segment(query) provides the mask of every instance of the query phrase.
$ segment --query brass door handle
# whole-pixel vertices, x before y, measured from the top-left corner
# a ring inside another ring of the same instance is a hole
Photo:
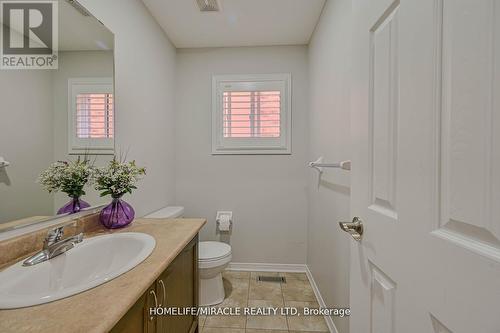
[[[342,230],[348,233],[357,241],[361,241],[364,229],[363,230],[363,225],[362,220],[358,217],[354,217],[352,221],[353,222],[339,222],[339,225]]]

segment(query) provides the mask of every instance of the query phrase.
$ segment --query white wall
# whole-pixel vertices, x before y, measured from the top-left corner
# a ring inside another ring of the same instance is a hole
[[[232,210],[234,214],[234,226],[231,242],[234,262],[273,263],[306,263],[306,192],[307,106],[307,48],[303,46],[271,47],[192,49],[177,50],[176,123],[176,204],[186,206],[186,216],[200,216],[208,218],[208,223],[201,232],[201,240],[216,240],[215,221],[216,210]],[[211,82],[213,74],[253,74],[258,73],[292,73],[292,155],[243,155],[211,156]]]
[[[323,155],[327,163],[350,159],[350,90],[351,14],[351,0],[336,0],[327,2],[309,48],[310,116],[309,135],[310,139],[309,156],[311,160]],[[328,306],[349,306],[349,255],[350,237],[340,230],[337,222],[350,219],[349,207],[350,203],[349,173],[341,170],[326,169],[318,186],[318,174],[310,172],[309,177],[308,255],[307,263],[311,271],[325,301]],[[348,332],[348,318],[333,318],[340,333]]]
[[[0,168],[0,223],[32,216],[51,216],[53,199],[36,181],[40,172],[46,168],[53,160],[53,139],[51,70],[0,70],[0,156],[11,162],[11,166],[4,169]]]
[[[54,71],[52,78],[54,102],[53,104],[54,140],[54,161],[71,159],[74,160],[77,156],[68,156],[68,79],[73,78],[94,77],[113,77],[113,53],[110,51],[65,51],[58,54],[59,59],[58,66],[58,70]],[[82,198],[93,206],[107,202],[110,198],[101,198],[98,192],[94,190],[92,186],[88,186],[84,189],[87,194]],[[56,211],[68,201],[68,197],[63,193],[56,193],[54,200],[54,207]],[[90,158],[94,161],[96,166],[102,166],[113,157],[104,155],[105,156],[91,156]]]
[[[116,103],[115,107],[116,119],[116,136],[115,143],[119,153],[126,154],[129,161],[135,159],[138,165],[146,166],[147,174],[133,194],[124,198],[136,208],[136,215],[140,216],[174,202],[175,197],[174,158],[174,111],[175,49],[159,26],[140,0],[81,0],[82,4],[111,30],[115,35],[115,87]],[[121,15],[116,15],[118,9]]]

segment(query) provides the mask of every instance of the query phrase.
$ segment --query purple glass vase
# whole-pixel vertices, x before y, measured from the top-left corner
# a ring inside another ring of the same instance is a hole
[[[135,216],[135,212],[132,206],[123,200],[119,198],[113,198],[112,202],[101,211],[99,216],[101,224],[107,228],[112,229],[120,228],[126,226],[132,222]]]
[[[79,198],[81,197],[71,197],[71,200],[57,211],[57,214],[71,214],[76,213],[82,210],[82,209],[90,207],[90,204]]]

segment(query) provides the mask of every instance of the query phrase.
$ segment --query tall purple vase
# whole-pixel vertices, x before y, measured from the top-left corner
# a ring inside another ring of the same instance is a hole
[[[135,216],[135,212],[132,206],[123,200],[119,198],[113,198],[112,202],[101,211],[99,216],[101,224],[107,228],[112,229],[121,228],[126,226],[132,222]]]
[[[82,210],[82,209],[90,207],[90,204],[79,198],[81,197],[71,197],[71,200],[57,211],[57,215],[64,214],[71,214],[76,213]]]

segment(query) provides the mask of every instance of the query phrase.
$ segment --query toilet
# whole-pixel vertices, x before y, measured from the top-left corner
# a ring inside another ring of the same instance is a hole
[[[225,296],[222,277],[222,273],[231,261],[231,246],[225,243],[214,241],[205,241],[199,242],[198,251],[198,262],[200,281],[200,289],[199,306],[207,306],[219,304],[224,300]],[[145,218],[179,218],[183,216],[184,211],[184,207],[176,206],[168,206],[145,216]]]

